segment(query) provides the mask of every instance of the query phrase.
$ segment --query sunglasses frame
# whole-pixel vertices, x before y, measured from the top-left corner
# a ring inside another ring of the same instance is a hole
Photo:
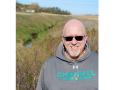
[[[72,41],[74,37],[76,40],[77,41],[82,41],[83,39],[86,35],[82,36],[66,36],[67,37],[63,36],[63,37],[65,41]],[[79,38],[81,37],[81,39]],[[67,39],[68,37],[69,39]],[[70,39],[70,38],[71,38],[72,39]]]

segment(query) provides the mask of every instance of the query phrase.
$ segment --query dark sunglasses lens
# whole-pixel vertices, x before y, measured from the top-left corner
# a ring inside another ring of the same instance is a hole
[[[83,36],[77,36],[74,38],[78,41],[82,41],[83,40]]]
[[[73,37],[64,37],[66,41],[72,41]]]

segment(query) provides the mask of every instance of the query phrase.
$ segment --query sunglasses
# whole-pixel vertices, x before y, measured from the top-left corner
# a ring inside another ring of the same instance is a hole
[[[68,36],[63,38],[67,41],[72,41],[74,37],[77,41],[82,41],[84,37],[85,36]]]

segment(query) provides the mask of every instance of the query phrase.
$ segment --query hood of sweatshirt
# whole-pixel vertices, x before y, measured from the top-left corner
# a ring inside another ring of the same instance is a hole
[[[65,57],[64,52],[64,47],[62,42],[61,42],[58,47],[56,51],[56,57],[59,58],[59,59],[69,63],[73,63],[73,61],[68,59],[68,58]],[[76,62],[81,62],[85,60],[90,56],[91,52],[91,51],[88,44],[86,44],[85,47],[85,53],[80,59],[75,61]]]

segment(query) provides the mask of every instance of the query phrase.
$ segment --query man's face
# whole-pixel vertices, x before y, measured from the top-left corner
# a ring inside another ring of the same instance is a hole
[[[71,58],[79,57],[83,50],[87,39],[87,35],[86,37],[85,32],[86,31],[82,30],[83,28],[78,27],[80,26],[72,26],[72,25],[68,27],[64,30],[63,34],[63,38],[62,39],[64,46],[65,44],[66,51]]]

